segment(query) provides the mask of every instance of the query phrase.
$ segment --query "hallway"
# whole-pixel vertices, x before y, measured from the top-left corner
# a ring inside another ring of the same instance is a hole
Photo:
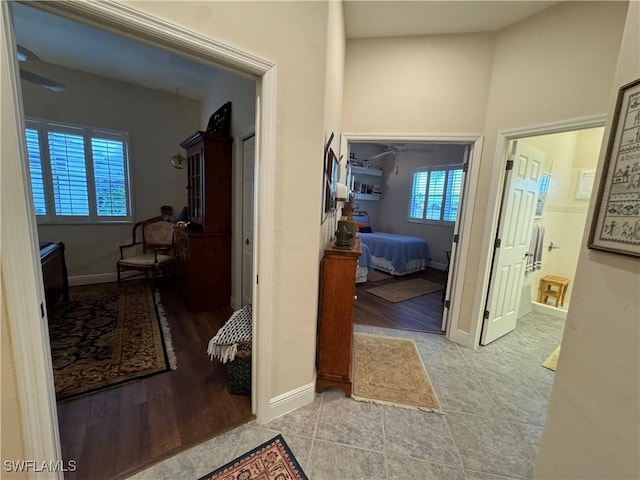
[[[249,423],[186,451],[132,477],[136,480],[168,478],[199,478],[281,432],[311,480],[358,479],[453,479],[482,480],[527,479],[532,477],[536,453],[545,420],[554,374],[540,365],[561,341],[564,321],[532,312],[520,319],[516,330],[486,347],[473,351],[450,342],[443,336],[407,331],[356,326],[355,331],[390,336],[414,338],[444,411],[443,415],[359,402],[345,398],[340,390],[330,390],[318,395],[313,403],[264,425]]]

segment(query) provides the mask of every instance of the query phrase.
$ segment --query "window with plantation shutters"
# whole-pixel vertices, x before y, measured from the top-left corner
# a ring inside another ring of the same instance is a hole
[[[128,133],[105,131],[84,127],[28,119],[25,132],[35,213],[39,223],[56,222],[85,223],[123,221],[131,221],[128,154],[129,150]]]
[[[450,166],[428,167],[412,170],[412,184],[409,209],[409,221],[429,223],[434,222],[455,222],[457,217],[462,185],[463,171],[461,166]]]

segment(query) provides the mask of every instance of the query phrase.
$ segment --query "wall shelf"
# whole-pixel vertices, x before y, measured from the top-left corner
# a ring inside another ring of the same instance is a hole
[[[354,166],[350,166],[352,174],[365,175],[378,176],[382,176],[383,171],[379,169],[363,167]]]
[[[383,194],[371,194],[355,193],[354,195],[354,199],[363,201],[361,200],[375,201],[379,200],[382,195]]]

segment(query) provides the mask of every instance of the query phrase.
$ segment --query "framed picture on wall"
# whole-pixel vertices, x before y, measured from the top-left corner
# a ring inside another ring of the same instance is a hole
[[[616,105],[599,185],[588,243],[588,248],[637,257],[640,257],[640,78],[619,88]]]
[[[339,167],[337,158],[332,148],[330,146],[326,151],[324,162],[323,189],[323,203],[322,222],[326,219],[327,215],[335,206],[335,195],[337,180],[337,176],[339,172]]]

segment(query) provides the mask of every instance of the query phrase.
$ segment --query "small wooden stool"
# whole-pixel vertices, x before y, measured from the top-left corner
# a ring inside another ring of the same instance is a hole
[[[563,306],[568,286],[570,280],[568,278],[552,275],[546,275],[540,280],[538,298],[538,302],[546,304],[549,297],[554,298],[554,307]]]

